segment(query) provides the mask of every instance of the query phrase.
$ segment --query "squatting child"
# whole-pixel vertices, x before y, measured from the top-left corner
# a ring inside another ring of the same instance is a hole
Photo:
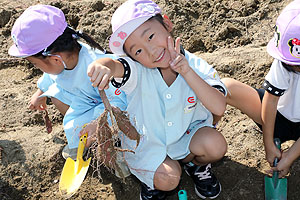
[[[269,42],[267,46],[267,50],[274,60],[263,84],[263,89],[255,89],[245,84],[233,79],[224,79],[222,80],[228,89],[227,103],[239,109],[251,118],[262,128],[263,134],[263,140],[266,154],[266,158],[273,170],[279,171],[279,178],[283,177],[287,175],[292,164],[300,155],[300,106],[299,102],[300,96],[300,0],[295,0],[283,9],[276,22],[274,37]],[[283,142],[294,139],[295,143],[286,151],[282,152],[274,145],[274,138],[278,138]],[[276,157],[280,159],[276,167],[272,167]]]
[[[43,76],[38,80],[38,88],[31,98],[29,108],[35,110],[46,110],[46,98],[50,97],[57,109],[64,115],[63,124],[68,143],[63,152],[64,157],[71,157],[76,160],[77,149],[79,141],[78,134],[84,124],[98,117],[104,110],[104,106],[100,97],[97,87],[93,87],[87,72],[88,65],[93,61],[97,59],[106,57],[115,58],[113,54],[105,54],[104,49],[86,34],[75,30],[68,25],[63,12],[59,9],[53,6],[47,5],[36,5],[28,8],[22,14],[16,21],[12,29],[11,34],[14,43],[9,50],[10,55],[26,59],[39,69],[44,72]],[[106,92],[111,101],[112,105],[116,106],[122,109],[126,109],[126,100],[123,93],[115,92],[117,89],[108,89]],[[78,41],[79,38],[84,39],[88,44]]]
[[[130,170],[142,183],[140,198],[144,200],[153,199],[165,199],[167,191],[173,190],[178,186],[182,172],[181,163],[188,174],[193,178],[197,195],[202,198],[216,198],[221,191],[220,183],[211,171],[211,163],[220,160],[227,151],[227,144],[222,134],[213,128],[213,114],[222,115],[225,109],[226,101],[226,88],[220,80],[216,71],[203,60],[181,48],[179,37],[174,43],[171,33],[173,25],[168,16],[162,16],[161,11],[157,4],[149,0],[129,0],[120,6],[113,15],[111,23],[113,31],[109,43],[111,51],[116,54],[129,56],[117,59],[100,59],[92,63],[89,67],[88,72],[94,84],[103,89],[112,78],[112,84],[117,88],[121,88],[126,94],[128,105],[126,110],[136,128],[141,135],[140,145],[134,149],[136,142],[125,138],[122,142],[122,148],[131,149],[136,153],[125,152],[125,158]],[[118,82],[115,78],[122,78]]]

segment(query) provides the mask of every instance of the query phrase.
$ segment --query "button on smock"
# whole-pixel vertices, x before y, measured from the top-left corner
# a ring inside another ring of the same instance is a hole
[[[168,126],[172,126],[174,124],[172,122],[168,122],[167,124]]]

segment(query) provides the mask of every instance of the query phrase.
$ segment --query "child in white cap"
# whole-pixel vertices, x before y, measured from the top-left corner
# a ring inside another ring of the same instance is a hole
[[[180,163],[184,165],[185,170],[194,180],[196,194],[202,198],[215,198],[221,193],[221,185],[212,172],[210,163],[220,160],[227,151],[227,144],[222,134],[213,128],[213,114],[222,115],[225,110],[226,103],[225,99],[226,91],[215,70],[203,60],[181,48],[179,39],[176,39],[175,48],[171,33],[173,25],[167,17],[161,15],[161,11],[157,4],[149,0],[129,0],[120,6],[113,15],[111,23],[113,31],[109,44],[113,53],[121,55],[125,54],[131,57],[134,61],[127,57],[116,60],[110,59],[100,59],[90,65],[88,74],[92,77],[92,81],[102,90],[112,76],[121,80],[112,79],[112,83],[115,87],[120,88],[126,93],[128,104],[127,111],[133,123],[142,137],[138,147],[134,149],[136,142],[126,138],[122,142],[122,148],[131,149],[136,153],[126,152],[125,158],[131,171],[142,183],[140,199],[145,200],[166,198],[166,192],[174,189],[178,186],[182,171]]]
[[[283,177],[288,174],[290,166],[300,155],[300,105],[299,101],[300,97],[300,0],[295,0],[285,7],[277,19],[276,23],[274,36],[269,42],[267,46],[267,50],[274,60],[263,84],[263,89],[255,89],[245,84],[233,79],[223,79],[224,84],[228,87],[227,103],[239,109],[255,121],[263,131],[263,140],[266,154],[266,158],[273,170],[279,171],[279,178]],[[283,142],[290,140],[297,141],[286,151],[282,152],[274,145],[274,138],[278,138]],[[280,160],[276,167],[272,167],[276,157]]]
[[[33,110],[46,110],[46,98],[50,97],[53,103],[64,116],[63,124],[68,143],[63,152],[64,157],[70,157],[75,160],[79,141],[79,132],[84,124],[96,119],[104,110],[104,105],[99,95],[98,88],[93,86],[87,74],[87,68],[90,63],[97,59],[106,57],[115,58],[112,54],[106,54],[100,45],[96,43],[93,39],[86,34],[73,30],[67,23],[63,12],[58,8],[48,5],[37,5],[28,7],[16,21],[12,29],[11,34],[14,43],[9,50],[10,55],[23,58],[29,61],[36,67],[44,72],[43,76],[38,81],[38,89],[31,98],[29,108]],[[113,105],[122,109],[126,109],[126,100],[123,93],[118,89],[112,89],[106,91],[108,97]],[[80,38],[84,39],[88,44],[77,41]]]

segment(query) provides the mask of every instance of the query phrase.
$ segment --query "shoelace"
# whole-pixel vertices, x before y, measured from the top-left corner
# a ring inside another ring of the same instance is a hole
[[[205,171],[201,172],[195,172],[194,175],[198,176],[199,180],[202,180],[207,179],[212,177],[211,174],[210,170],[211,168],[211,164],[208,164],[206,167]],[[201,167],[199,166],[197,170],[196,171]]]

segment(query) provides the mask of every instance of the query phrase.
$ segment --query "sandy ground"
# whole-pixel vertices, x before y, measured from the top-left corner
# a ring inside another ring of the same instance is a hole
[[[50,1],[24,0],[7,1],[1,0],[0,7],[0,78],[0,200],[40,199],[61,199],[58,189],[58,181],[65,162],[61,155],[62,149],[66,143],[62,125],[62,117],[52,105],[49,106],[49,115],[54,127],[51,134],[47,133],[42,117],[42,113],[27,110],[28,101],[36,89],[36,82],[42,73],[25,60],[12,60],[7,54],[8,47],[12,44],[10,37],[10,30],[15,20],[28,6],[40,3],[50,4],[61,8],[66,15],[69,24],[90,34],[107,48],[107,39],[111,32],[109,21],[114,10],[120,5],[120,1],[112,0],[97,1],[87,0]],[[195,53],[206,60],[218,70],[221,77],[233,77],[254,87],[260,87],[272,61],[271,57],[266,53],[266,44],[273,35],[273,29],[276,19],[281,9],[291,1],[276,0],[188,0],[159,0],[156,1],[175,24],[174,36],[181,36],[184,48]],[[225,136],[228,143],[228,151],[223,159],[213,165],[213,170],[222,184],[222,193],[217,199],[223,200],[258,199],[264,199],[264,181],[265,172],[268,168],[265,158],[261,133],[253,122],[238,110],[228,106],[224,116],[218,126],[218,130]],[[124,183],[104,168],[100,168],[102,180],[95,171],[95,164],[92,164],[82,185],[72,199],[80,199],[135,200],[139,199],[139,181],[133,176],[126,178]],[[291,173],[288,179],[288,197],[292,200],[300,199],[300,182],[299,159],[291,166]],[[198,199],[194,192],[192,180],[184,174],[177,190],[171,193],[168,199],[177,199],[176,192],[180,189],[185,189],[188,194],[188,199]],[[293,142],[283,143],[284,150]]]

